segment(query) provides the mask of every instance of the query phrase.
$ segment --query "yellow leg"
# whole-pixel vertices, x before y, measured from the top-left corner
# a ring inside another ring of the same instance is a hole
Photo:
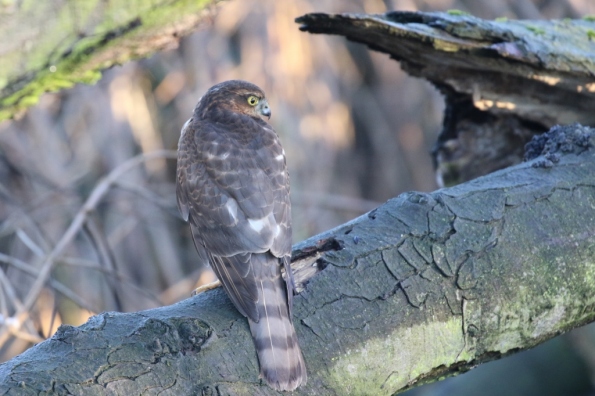
[[[207,291],[210,290],[214,289],[221,286],[221,284],[218,280],[214,280],[216,281],[206,284],[202,285],[195,289],[191,294],[191,296],[194,296]]]

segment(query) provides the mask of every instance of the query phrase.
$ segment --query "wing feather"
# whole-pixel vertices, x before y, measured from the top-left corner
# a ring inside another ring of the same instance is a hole
[[[257,308],[258,296],[258,290],[255,278],[252,272],[250,260],[251,254],[239,255],[228,257],[220,257],[209,254],[211,265],[218,278],[222,283],[227,293],[238,310],[243,315],[254,321],[259,321],[259,316]]]
[[[289,185],[285,162],[275,158],[283,153],[274,130],[254,123],[253,139],[247,142],[240,141],[224,131],[220,125],[205,121],[195,121],[187,125],[179,143],[177,199],[182,216],[196,227],[203,236],[205,247],[215,255],[228,257],[238,253],[270,251],[279,258],[289,253],[291,248]],[[255,229],[250,223],[263,220],[263,228]],[[251,135],[244,130],[244,135]]]

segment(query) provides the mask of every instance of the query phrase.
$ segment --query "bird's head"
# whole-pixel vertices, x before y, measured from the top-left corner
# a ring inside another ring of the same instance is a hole
[[[261,118],[266,117],[270,120],[271,111],[267,100],[263,91],[257,86],[251,83],[241,80],[230,80],[215,85],[208,90],[198,103],[195,111],[202,117],[206,117],[211,111],[226,110],[247,115],[256,118]]]

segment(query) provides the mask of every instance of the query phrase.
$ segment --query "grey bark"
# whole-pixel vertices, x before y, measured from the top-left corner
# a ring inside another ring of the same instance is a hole
[[[556,128],[530,144],[526,162],[460,185],[430,193],[405,193],[360,218],[294,246],[293,263],[301,292],[294,300],[294,320],[308,369],[309,383],[294,394],[313,395],[388,395],[433,380],[468,370],[479,364],[527,348],[595,319],[595,130],[577,125]],[[135,313],[102,313],[79,327],[64,326],[51,338],[0,366],[0,395],[58,394],[95,395],[247,395],[270,395],[276,393],[258,380],[257,360],[247,323],[235,310],[220,288],[166,307]]]
[[[337,34],[387,54],[400,62],[402,68],[411,75],[426,79],[435,85],[445,96],[446,106],[443,128],[434,151],[434,156],[439,178],[447,185],[453,185],[520,162],[523,154],[523,147],[534,135],[543,133],[555,125],[576,122],[591,126],[595,125],[595,25],[594,19],[549,21],[482,20],[461,12],[441,13],[390,12],[382,15],[330,14],[307,14],[297,19],[301,30],[313,33]]]

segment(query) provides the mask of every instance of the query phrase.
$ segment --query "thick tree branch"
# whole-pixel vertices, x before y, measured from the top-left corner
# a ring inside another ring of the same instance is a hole
[[[391,12],[383,15],[344,15],[308,14],[297,19],[301,30],[313,33],[338,34],[387,54],[399,61],[406,73],[429,80],[446,96],[446,109],[443,128],[434,153],[439,176],[446,185],[453,185],[520,162],[522,158],[524,145],[533,135],[542,133],[555,125],[575,122],[595,126],[595,23],[592,19],[552,21],[517,21],[509,20],[487,21],[460,12],[444,13]]]
[[[529,161],[455,187],[428,193],[405,193],[364,216],[299,244],[294,248],[294,264],[302,292],[294,299],[294,319],[309,371],[309,383],[295,394],[391,394],[423,382],[470,369],[476,365],[536,345],[556,335],[595,320],[595,149],[595,130],[574,126],[555,129],[529,146]],[[105,313],[94,317],[81,327],[62,326],[53,337],[0,366],[0,395],[27,395],[42,392],[84,395],[151,394],[275,394],[259,381],[256,355],[246,321],[236,311],[220,288],[167,307],[129,314]]]
[[[101,77],[101,70],[130,60],[147,56],[158,50],[175,47],[180,38],[194,31],[200,23],[208,14],[209,8],[218,0],[158,0],[149,2],[105,1],[64,2],[49,0],[33,4],[16,0],[0,7],[0,35],[3,39],[0,43],[0,121],[12,117],[36,102],[43,93],[71,87],[76,83],[93,83]]]

